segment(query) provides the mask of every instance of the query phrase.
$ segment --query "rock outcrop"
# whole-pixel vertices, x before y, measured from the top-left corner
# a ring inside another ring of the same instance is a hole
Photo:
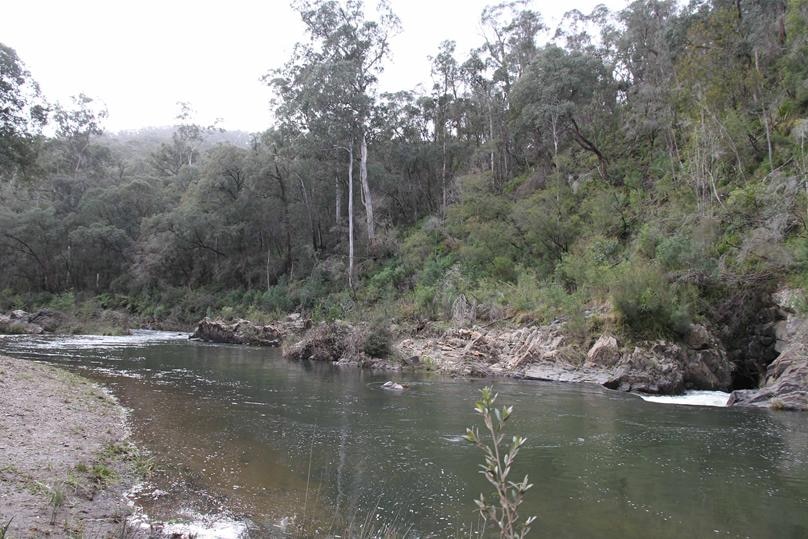
[[[43,326],[31,322],[32,316],[27,312],[20,310],[15,310],[6,315],[0,314],[0,334],[40,334],[44,332]]]
[[[389,333],[385,329],[375,328],[367,324],[352,325],[339,321],[315,325],[299,339],[284,346],[283,353],[285,358],[298,361],[305,360],[332,362],[344,367],[348,365],[374,369],[399,370],[403,367],[412,366],[418,364],[418,358],[403,359],[398,352],[390,352],[388,346]],[[385,357],[376,357],[381,354]]]
[[[597,367],[612,367],[618,363],[621,358],[618,342],[616,338],[610,335],[602,335],[588,351],[585,366],[590,368]]]
[[[64,313],[51,309],[40,309],[37,313],[32,315],[28,318],[29,323],[39,326],[46,332],[55,332],[66,325],[68,318]]]
[[[271,325],[257,325],[246,320],[240,319],[230,323],[220,320],[213,320],[207,317],[199,322],[196,329],[190,338],[208,342],[260,346],[276,346],[280,345],[282,335],[280,330]]]
[[[794,304],[788,300],[794,295],[782,291],[772,296],[787,316],[775,327],[776,339],[776,348],[780,353],[778,357],[768,365],[764,381],[759,389],[733,391],[729,401],[729,406],[753,406],[795,410],[808,410],[808,320],[797,313]]]
[[[218,319],[206,318],[200,321],[190,338],[203,341],[216,343],[249,345],[256,346],[279,346],[283,340],[303,332],[311,326],[311,321],[296,312],[283,319],[267,325],[256,324],[247,320],[239,319],[230,322]]]
[[[619,390],[666,394],[677,394],[689,389],[727,390],[732,384],[732,367],[719,341],[704,326],[693,326],[688,342],[653,341],[641,343],[628,349],[621,348],[617,338],[611,335],[603,335],[591,346],[586,354],[565,334],[563,323],[557,322],[546,326],[506,329],[474,328],[450,329],[438,337],[404,339],[398,346],[405,357],[418,357],[421,363],[451,374],[478,376],[501,374],[538,380],[595,383]]]
[[[700,325],[696,330],[701,334],[697,341],[687,340],[690,344],[698,343],[699,349],[694,349],[689,346],[662,340],[638,344],[631,352],[624,354],[615,367],[613,376],[604,385],[609,388],[627,391],[636,391],[655,394],[679,394],[688,389],[717,390],[727,390],[732,384],[732,367],[719,343]]]
[[[411,358],[417,357],[422,365],[447,373],[468,376],[486,376],[494,374],[517,374],[521,377],[525,368],[538,364],[555,366],[562,364],[572,369],[582,364],[584,357],[576,348],[569,346],[562,330],[562,323],[545,326],[510,329],[493,329],[480,327],[451,329],[436,337],[414,338],[404,339],[397,347],[403,356]]]

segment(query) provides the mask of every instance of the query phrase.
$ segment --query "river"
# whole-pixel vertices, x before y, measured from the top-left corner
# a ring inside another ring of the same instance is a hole
[[[303,522],[308,535],[326,531],[337,533],[350,525],[377,529],[388,524],[411,537],[464,537],[479,526],[472,499],[489,490],[477,470],[482,454],[462,439],[466,427],[479,422],[472,409],[481,387],[493,383],[502,403],[516,407],[508,429],[529,438],[514,471],[516,478],[528,474],[534,485],[521,509],[522,516],[537,515],[533,536],[565,538],[808,537],[808,415],[796,413],[658,403],[588,385],[451,378],[437,375],[378,373],[306,362],[294,363],[283,360],[277,350],[188,342],[184,335],[144,332],[130,337],[7,337],[0,339],[0,353],[67,366],[105,384],[130,411],[134,441],[152,454],[158,471],[134,498],[150,520],[187,520],[198,526],[200,537],[229,536],[249,528],[251,537],[284,536]],[[405,392],[390,392],[380,387],[388,378],[410,385]]]

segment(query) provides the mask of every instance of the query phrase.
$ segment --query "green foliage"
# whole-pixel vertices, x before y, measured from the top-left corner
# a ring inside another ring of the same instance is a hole
[[[486,432],[482,437],[477,427],[467,428],[465,439],[480,448],[484,455],[484,462],[481,466],[481,472],[485,478],[495,489],[492,501],[488,501],[483,493],[475,502],[483,519],[497,524],[502,539],[525,538],[529,532],[536,517],[530,517],[521,522],[518,511],[526,493],[533,485],[529,483],[526,475],[522,481],[511,481],[509,477],[520,450],[526,442],[526,438],[519,436],[513,436],[509,446],[505,447],[505,426],[513,411],[513,407],[509,406],[498,409],[494,406],[497,396],[491,387],[486,387],[481,390],[481,398],[475,405],[475,412],[481,416]]]
[[[23,308],[25,304],[22,296],[11,289],[5,288],[7,289],[0,290],[0,311],[5,311]]]
[[[436,220],[428,219],[419,226],[415,227],[406,237],[403,242],[400,250],[402,266],[409,272],[415,271],[421,267],[424,261],[429,258],[440,254],[442,249],[440,225]]]
[[[564,255],[555,269],[555,277],[566,289],[580,291],[596,298],[602,297],[608,289],[608,279],[614,268],[622,259],[621,245],[614,239],[596,235],[589,239],[578,242],[570,252]]]
[[[53,296],[49,303],[49,306],[54,309],[61,311],[68,311],[72,309],[76,304],[76,300],[75,295],[72,291],[69,291]]]
[[[387,358],[390,353],[390,345],[392,336],[388,328],[380,323],[376,323],[370,327],[367,334],[364,339],[362,350],[369,356],[373,358]]]
[[[434,286],[420,284],[415,287],[414,294],[414,301],[417,313],[422,316],[429,318],[433,318],[437,316],[438,310],[436,287]]]
[[[95,482],[102,486],[105,486],[114,481],[117,480],[117,475],[115,471],[105,464],[100,463],[94,465],[90,468],[89,472]]]
[[[258,301],[261,308],[268,312],[289,312],[293,307],[293,303],[289,295],[289,289],[285,282],[281,282],[262,293]]]
[[[654,337],[668,335],[684,335],[690,321],[689,306],[683,303],[676,290],[667,280],[659,268],[655,265],[636,260],[621,264],[614,272],[610,285],[611,296],[615,308],[627,330],[631,333],[641,337]]]
[[[806,231],[808,204],[802,183],[808,169],[807,0],[786,2],[634,2],[609,16],[600,11],[579,27],[597,30],[599,38],[562,26],[554,44],[536,46],[541,17],[520,1],[486,8],[482,24],[501,39],[501,47],[482,46],[465,58],[447,41],[431,61],[437,83],[429,90],[379,95],[373,90],[398,22],[386,4],[373,15],[357,2],[300,2],[297,8],[308,33],[287,63],[264,79],[276,91],[275,126],[251,141],[197,124],[184,103],[174,129],[102,136],[103,111],[85,95],[52,110],[53,129],[44,133],[44,99],[15,51],[0,44],[4,84],[0,99],[0,273],[0,309],[49,307],[75,316],[65,331],[86,329],[88,317],[99,332],[116,330],[103,313],[117,310],[134,320],[188,326],[206,315],[270,320],[299,309],[316,319],[376,317],[444,321],[462,304],[478,319],[546,322],[560,318],[582,336],[598,321],[582,313],[611,301],[627,331],[635,335],[676,334],[688,317],[709,316],[736,282],[808,282],[801,237]],[[354,279],[348,289],[347,174],[353,164]],[[369,200],[362,188],[362,139],[366,142]],[[362,213],[375,203],[375,241]]]

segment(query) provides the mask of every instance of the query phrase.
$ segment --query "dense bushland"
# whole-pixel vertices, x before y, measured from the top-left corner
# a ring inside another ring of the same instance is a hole
[[[2,121],[0,167],[0,308],[42,306],[125,310],[141,318],[188,324],[207,314],[265,319],[298,309],[322,319],[343,318],[398,322],[500,320],[547,322],[562,317],[582,338],[605,325],[635,336],[677,335],[693,320],[724,320],[738,300],[781,284],[808,285],[807,183],[808,161],[808,3],[804,0],[698,0],[681,7],[671,0],[637,0],[618,12],[569,13],[558,29],[549,30],[526,2],[507,3],[486,9],[481,18],[486,37],[479,48],[462,54],[446,41],[431,59],[434,84],[428,91],[379,92],[376,80],[388,54],[388,39],[400,26],[390,8],[366,13],[361,1],[294,1],[309,32],[287,63],[265,75],[274,90],[277,125],[249,138],[194,124],[185,105],[173,131],[102,134],[103,111],[83,95],[70,105],[47,104],[14,49],[0,47]]]

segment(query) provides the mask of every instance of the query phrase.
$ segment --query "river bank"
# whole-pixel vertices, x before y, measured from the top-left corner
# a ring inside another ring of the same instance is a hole
[[[142,464],[134,447],[130,444],[124,409],[104,390],[88,380],[59,368],[29,361],[0,356],[0,455],[0,528],[8,526],[7,535],[15,538],[52,536],[107,537],[134,537],[125,524],[130,510],[124,495],[136,482],[138,466]]]

